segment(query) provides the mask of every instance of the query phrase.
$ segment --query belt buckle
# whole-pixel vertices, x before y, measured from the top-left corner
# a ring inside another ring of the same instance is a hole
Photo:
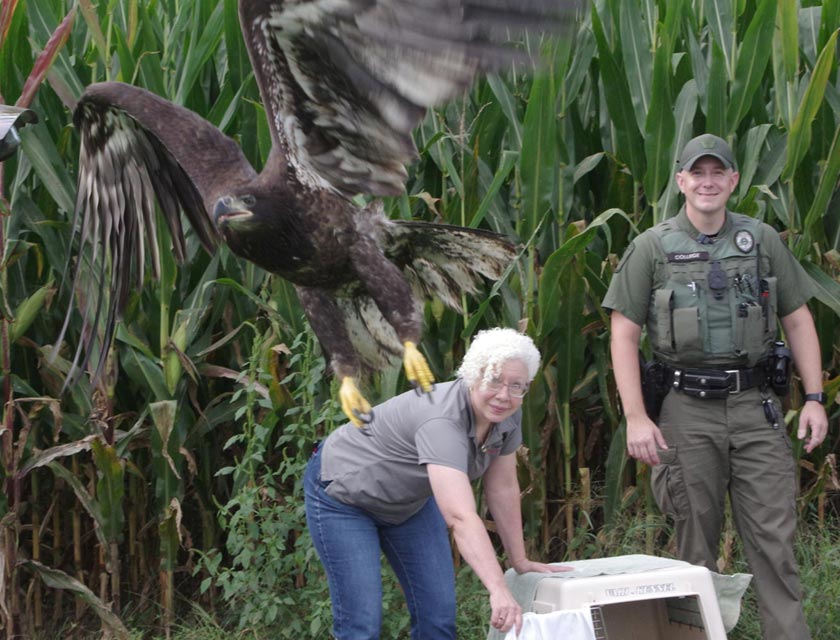
[[[733,370],[725,370],[724,373],[731,376],[733,373],[735,378],[735,389],[730,388],[729,393],[732,394],[736,394],[741,392],[741,382],[740,377],[741,369],[735,369]]]

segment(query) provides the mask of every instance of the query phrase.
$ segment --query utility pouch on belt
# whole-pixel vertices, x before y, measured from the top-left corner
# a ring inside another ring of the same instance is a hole
[[[726,398],[730,392],[731,384],[729,376],[726,371],[721,371],[705,370],[701,373],[697,373],[689,371],[682,371],[681,378],[681,391],[687,395],[698,397],[714,399]]]
[[[639,355],[641,372],[641,382],[643,398],[645,409],[648,416],[654,422],[658,419],[660,410],[665,397],[669,389],[665,381],[666,369],[663,364],[654,360],[649,361],[645,361],[640,351]]]

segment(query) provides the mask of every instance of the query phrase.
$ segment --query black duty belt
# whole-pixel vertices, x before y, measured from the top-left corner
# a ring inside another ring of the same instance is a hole
[[[668,387],[679,390],[688,395],[704,398],[722,398],[749,389],[766,385],[767,379],[767,372],[763,365],[750,368],[718,369],[704,369],[682,368],[665,365],[665,383]]]

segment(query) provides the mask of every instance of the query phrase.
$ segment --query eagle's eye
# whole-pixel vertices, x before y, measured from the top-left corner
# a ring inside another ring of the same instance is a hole
[[[240,200],[246,207],[253,207],[256,203],[256,198],[251,195],[243,195]]]

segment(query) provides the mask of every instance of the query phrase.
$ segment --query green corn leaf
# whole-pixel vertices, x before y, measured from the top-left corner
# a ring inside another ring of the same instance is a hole
[[[561,93],[562,102],[559,106],[559,112],[564,114],[572,102],[578,99],[580,91],[588,73],[597,49],[597,45],[591,29],[588,25],[582,24],[575,41],[575,48],[563,86]]]
[[[818,53],[824,45],[821,40],[821,21],[822,7],[808,7],[800,9],[799,14],[799,30],[800,48],[804,56],[805,67],[812,68],[816,62]]]
[[[777,130],[772,127],[768,131],[765,145],[759,155],[759,161],[753,181],[755,184],[772,185],[776,183],[784,168],[787,154],[787,146],[789,138]]]
[[[705,99],[707,124],[705,133],[710,133],[725,138],[728,133],[726,126],[726,111],[728,102],[726,93],[727,85],[725,69],[726,61],[722,50],[716,42],[712,43],[712,61]]]
[[[14,314],[14,320],[11,324],[9,338],[11,343],[16,342],[27,330],[42,311],[46,302],[55,290],[53,281],[39,288],[32,294],[24,299],[18,306]]]
[[[64,211],[70,212],[74,211],[75,193],[75,187],[68,173],[64,162],[45,128],[37,126],[28,126],[20,132],[21,140],[21,147],[44,186],[55,201]]]
[[[676,126],[671,95],[671,45],[663,39],[658,46],[655,58],[651,107],[645,123],[645,146],[647,166],[644,182],[645,192],[649,201],[654,202],[658,200],[663,189],[673,174],[672,149]]]
[[[640,132],[636,123],[634,110],[626,77],[621,71],[609,48],[602,24],[595,7],[592,6],[592,24],[598,48],[600,67],[605,100],[617,135],[617,145],[614,153],[625,160],[629,166],[634,177],[639,181],[644,174],[644,150]]]
[[[743,199],[749,189],[754,183],[754,179],[760,162],[766,153],[765,144],[772,125],[768,124],[763,124],[749,129],[743,138],[744,142],[740,145],[742,150],[742,158],[739,164],[740,179],[739,184],[738,199]]]
[[[633,225],[626,213],[618,209],[613,208],[602,213],[589,224],[584,230],[572,236],[548,258],[544,267],[539,286],[539,307],[541,311],[539,335],[547,337],[562,321],[557,315],[560,305],[565,303],[563,285],[559,282],[562,273],[575,256],[585,251],[588,245],[592,242],[599,230],[603,230],[609,238],[609,228],[607,224],[611,218],[617,215],[623,217]],[[577,313],[582,318],[580,311],[580,306]]]
[[[33,241],[37,239],[43,246],[35,250],[39,264],[38,273],[42,273],[40,264],[41,260],[50,265],[64,265],[67,260],[67,248],[65,239],[58,230],[45,219],[44,211],[34,203],[22,189],[13,194],[12,208],[14,212],[9,221],[8,234],[9,238],[21,238],[28,233]],[[18,239],[14,253],[29,249],[29,245]],[[7,256],[7,260],[12,260],[13,256]]]
[[[819,28],[819,40],[813,51],[822,50],[831,38],[833,34],[840,24],[840,0],[823,0],[820,7],[811,7],[802,11],[808,11],[812,14],[819,15],[820,19]]]
[[[692,72],[692,79],[696,86],[696,90],[699,96],[702,96],[702,108],[706,114],[707,102],[707,90],[710,70],[707,58],[694,33],[690,28],[686,28],[685,37],[688,45],[688,49]]]
[[[149,390],[154,399],[166,399],[170,397],[164,379],[160,364],[139,351],[132,348],[125,348],[120,350],[120,362],[127,375],[135,381],[138,385]]]
[[[599,152],[583,159],[575,168],[573,175],[573,183],[577,183],[579,180],[592,171],[599,165],[605,156],[604,152]]]
[[[808,261],[803,261],[802,266],[811,278],[816,288],[815,298],[831,309],[840,317],[840,284],[817,265]]]
[[[580,271],[580,256],[568,256],[555,252],[546,262],[541,280],[540,295],[540,307],[541,311],[539,335],[545,340],[551,334],[556,334],[556,359],[557,377],[556,396],[558,404],[565,404],[570,401],[574,387],[580,378],[583,370],[586,341],[580,338],[587,317],[580,311],[584,308],[586,290],[585,281]]]
[[[732,80],[734,71],[735,39],[736,28],[734,0],[707,0],[704,5],[705,16],[709,29],[713,35],[714,41],[720,49],[723,64],[722,68],[725,74],[722,80]],[[715,71],[713,67],[711,76],[713,79]]]
[[[106,40],[94,7],[91,0],[79,0],[79,5],[83,16],[94,44],[94,48],[97,52],[102,63],[107,66],[107,47]]]
[[[186,327],[184,322],[180,320],[181,316],[181,311],[177,311],[174,320],[169,342],[162,347],[161,356],[163,371],[163,375],[170,398],[175,396],[185,368],[181,360],[182,346],[186,340]]]
[[[514,151],[520,151],[523,143],[522,123],[521,123],[517,112],[516,101],[506,83],[497,74],[491,74],[487,76],[487,83],[493,93],[508,121],[509,125],[513,131],[511,138]]]
[[[651,81],[653,74],[652,45],[648,38],[648,29],[639,7],[638,0],[622,0],[620,7],[620,28],[623,63],[637,124],[639,130],[644,130],[651,102]]]
[[[44,45],[49,42],[63,16],[59,16],[54,13],[54,3],[39,3],[26,3],[28,20],[30,25],[30,37],[37,43]],[[52,62],[50,73],[58,75],[74,97],[80,95],[84,87],[73,67],[69,57],[72,53],[64,46]]]
[[[804,228],[811,236],[818,236],[822,233],[816,233],[818,227],[822,227],[822,218],[827,210],[831,199],[836,194],[838,178],[840,178],[840,127],[837,128],[828,156],[823,167],[815,196],[804,222]]]
[[[521,237],[530,235],[546,212],[552,208],[552,200],[556,187],[555,167],[557,162],[557,149],[554,141],[556,136],[555,95],[551,78],[547,73],[534,78],[524,122],[522,152],[520,163],[522,186],[523,212],[524,216],[519,231]]]
[[[64,480],[73,490],[79,502],[90,516],[96,523],[94,530],[97,538],[104,549],[108,549],[108,541],[105,536],[103,528],[104,520],[99,502],[89,493],[79,477],[75,476],[71,471],[61,464],[57,462],[49,462],[47,466],[52,470],[54,474]]]
[[[788,137],[787,156],[785,167],[781,177],[783,181],[790,180],[808,150],[811,140],[811,126],[818,110],[822,104],[828,79],[836,61],[836,43],[838,31],[835,31],[820,54],[800,104],[791,130]]]
[[[158,440],[153,443],[154,454],[158,460],[164,460],[171,473],[176,479],[180,480],[180,475],[171,451],[173,444],[178,445],[177,437],[172,441],[172,437],[176,430],[177,408],[177,402],[173,400],[165,400],[152,403],[149,405]],[[170,490],[164,493],[166,502],[176,494]]]
[[[498,168],[489,187],[485,190],[484,195],[475,213],[469,223],[469,227],[474,228],[478,227],[481,223],[494,200],[516,164],[520,154],[511,151],[505,150],[502,154],[501,160]]]
[[[565,241],[561,247],[557,249],[553,255],[565,257],[569,257],[585,249],[594,238],[599,230],[604,231],[609,236],[609,227],[606,226],[610,219],[617,215],[624,218],[633,226],[633,222],[625,212],[617,208],[611,208],[598,215],[584,230]]]
[[[759,4],[738,51],[738,57],[727,112],[727,132],[736,130],[738,125],[749,109],[759,84],[762,79],[772,52],[772,44],[775,26],[776,8],[776,0],[760,0]]]
[[[245,82],[246,77],[252,73],[250,62],[245,51],[242,33],[239,21],[237,0],[224,0],[224,19],[223,23],[224,37],[224,49],[226,54],[227,70],[227,75],[225,86],[230,86],[241,89]]]
[[[121,543],[123,539],[124,517],[122,505],[124,493],[124,472],[123,463],[112,446],[105,445],[99,438],[92,442],[93,458],[98,471],[97,496],[102,515],[102,526],[104,535],[109,542]]]
[[[799,62],[799,49],[798,4],[797,0],[777,0],[777,22],[779,29],[779,38],[781,46],[782,67],[784,71],[784,82],[791,82],[795,80],[797,75]]]
[[[91,434],[79,440],[51,447],[35,453],[18,469],[17,478],[23,478],[33,469],[45,466],[57,459],[63,457],[71,456],[83,451],[89,451],[91,448],[91,443],[100,437],[98,434]]]
[[[135,84],[138,80],[136,75],[140,70],[138,63],[124,33],[117,29],[112,36],[115,42],[116,54],[119,59],[120,65],[120,72],[116,79],[131,84]],[[143,83],[144,87],[154,92],[154,89]]]
[[[196,11],[196,21],[193,26],[194,47],[188,48],[175,99],[178,104],[185,104],[186,97],[193,88],[202,69],[222,39],[224,28],[224,8],[223,3],[218,3],[207,21],[200,20]]]

